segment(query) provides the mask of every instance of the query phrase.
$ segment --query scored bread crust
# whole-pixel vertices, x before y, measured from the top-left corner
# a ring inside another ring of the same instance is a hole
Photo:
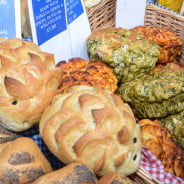
[[[76,161],[80,161],[84,163],[98,175],[102,176],[103,175],[110,172],[117,172],[128,175],[136,171],[139,167],[141,151],[140,131],[139,127],[136,123],[132,112],[129,106],[120,99],[120,97],[107,90],[81,85],[71,87],[68,93],[55,96],[51,105],[45,110],[40,122],[40,134],[50,151],[55,155],[63,162],[67,164]]]
[[[53,54],[46,53],[41,51],[39,47],[33,42],[23,41],[17,38],[11,39],[6,39],[0,38],[0,123],[8,129],[15,131],[21,131],[29,129],[33,124],[38,123],[42,114],[44,110],[49,104],[53,97],[61,91],[57,89],[61,81],[62,75],[62,71],[58,68],[55,67],[55,63]]]

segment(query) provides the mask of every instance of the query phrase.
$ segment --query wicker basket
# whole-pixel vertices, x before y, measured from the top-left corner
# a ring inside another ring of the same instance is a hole
[[[157,6],[152,4],[147,4],[146,7],[144,25],[152,27],[157,26],[161,26],[169,29],[175,32],[180,39],[182,39],[183,43],[184,43],[184,16],[179,15]],[[114,27],[115,25],[116,0],[102,0],[101,3],[91,8],[86,8],[87,13],[91,28],[92,31],[99,29],[110,27]],[[142,168],[138,168],[140,169],[134,174],[129,177],[138,184],[160,184],[160,182],[153,177],[147,172]],[[184,65],[184,44],[183,45],[182,52],[179,58],[180,62]]]
[[[183,65],[184,63],[184,16],[179,15],[157,6],[152,4],[147,4],[146,9],[145,16],[145,20],[144,24],[147,26],[153,27],[157,26],[161,26],[169,29],[176,33],[179,38],[183,41],[183,45],[182,49],[181,58],[179,58],[180,61]]]
[[[116,4],[116,0],[102,0],[98,5],[94,6],[91,8],[86,8],[87,13],[91,29],[91,31],[94,31],[98,29],[109,27],[114,27],[115,25],[115,18]]]

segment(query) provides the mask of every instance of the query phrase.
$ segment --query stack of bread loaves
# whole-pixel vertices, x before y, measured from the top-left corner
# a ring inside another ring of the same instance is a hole
[[[68,73],[63,69],[69,65],[56,66],[53,55],[42,51],[34,42],[23,41],[17,38],[11,39],[0,38],[0,141],[0,161],[1,165],[0,172],[0,183],[7,184],[45,183],[49,184],[56,183],[80,184],[84,183],[95,184],[98,182],[96,176],[101,177],[111,172],[118,173],[123,176],[132,174],[138,170],[141,156],[141,146],[140,127],[136,123],[132,111],[128,105],[122,101],[120,97],[114,93],[117,87],[117,79],[113,74],[113,70],[98,61],[83,61],[84,67],[75,69],[76,74],[88,71],[92,76],[88,82],[94,85],[81,85],[80,81],[77,85],[73,84],[63,91],[62,86],[63,72],[66,78]],[[16,132],[22,132],[29,129],[37,123],[40,129],[40,134],[51,152],[63,162],[68,165],[56,171],[52,171],[52,167],[41,151],[36,143],[30,138],[17,136]],[[106,76],[106,80],[100,81],[103,76]],[[94,86],[99,81],[100,86]],[[72,62],[80,66],[79,62]],[[75,75],[76,79],[80,79],[78,75]]]

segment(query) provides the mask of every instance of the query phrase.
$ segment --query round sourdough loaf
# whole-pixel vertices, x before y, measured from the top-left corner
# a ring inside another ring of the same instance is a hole
[[[141,148],[140,133],[140,127],[137,125],[132,112],[127,103],[123,102],[120,97],[107,90],[101,88],[82,85],[70,87],[67,93],[55,96],[51,104],[44,112],[40,121],[40,133],[44,141],[50,150],[63,162],[67,164],[76,161],[80,161],[84,163],[93,170],[95,174],[101,176],[110,172],[117,172],[126,175],[133,173],[139,168]]]
[[[40,150],[36,143],[30,138],[25,137],[21,137],[14,133],[5,129],[1,126],[0,127],[0,183],[5,184],[26,184],[31,182],[48,172],[52,171],[51,165]]]
[[[34,124],[38,122],[44,110],[50,103],[54,95],[58,94],[59,91],[55,89],[57,89],[61,81],[62,75],[60,69],[55,67],[55,63],[53,54],[42,52],[38,46],[32,42],[24,41],[17,38],[12,39],[8,39],[0,38],[0,123],[8,129],[15,131],[21,131],[25,130],[29,128]]]
[[[92,171],[83,164],[78,162],[74,163],[74,162],[62,168],[55,171],[53,171],[42,176],[36,180],[33,184],[96,184],[97,178],[96,180],[95,176]]]

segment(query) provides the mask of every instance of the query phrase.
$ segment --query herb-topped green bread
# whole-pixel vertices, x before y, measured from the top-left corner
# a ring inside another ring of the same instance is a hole
[[[179,112],[184,111],[184,67],[177,63],[168,63],[164,65],[157,65],[152,71],[140,78],[123,84],[120,87],[119,91],[119,95],[127,102],[129,102],[135,114],[140,118],[159,118],[164,117],[168,115],[175,114]]]
[[[161,124],[169,130],[175,139],[175,140],[184,150],[184,111],[182,111],[182,112],[168,116],[168,117],[161,119],[160,120]]]
[[[159,49],[159,45],[155,42],[149,40],[139,31],[120,28],[106,28],[92,33],[87,40],[87,45],[89,56],[91,60],[100,60],[105,63],[106,63],[115,70],[115,74],[117,77],[120,83],[129,81],[135,78],[140,77],[151,70],[155,65],[158,59],[159,53],[160,55]]]

